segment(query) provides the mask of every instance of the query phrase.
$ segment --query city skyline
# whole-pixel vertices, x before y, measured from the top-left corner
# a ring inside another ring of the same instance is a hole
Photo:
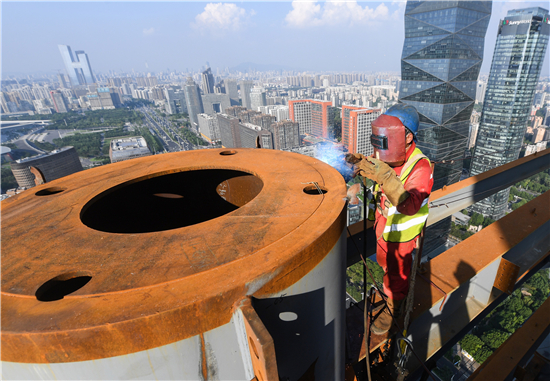
[[[267,66],[298,71],[399,72],[404,31],[403,22],[405,2],[351,2],[272,2],[210,3],[202,2],[146,3],[76,3],[72,2],[54,3],[45,2],[33,3],[4,2],[2,6],[2,73],[4,78],[9,75],[54,74],[65,71],[56,45],[70,45],[86,51],[95,74],[113,71],[137,72],[184,71],[200,71],[209,60],[214,73],[248,62],[260,69]],[[543,2],[495,2],[486,38],[485,57],[481,72],[487,75],[494,47],[498,22],[511,9],[548,5]],[[547,51],[541,76],[550,76]],[[384,35],[378,32],[384,27]]]

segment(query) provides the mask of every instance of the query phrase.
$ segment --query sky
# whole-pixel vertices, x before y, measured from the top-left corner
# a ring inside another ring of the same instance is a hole
[[[94,72],[124,71],[148,72],[200,70],[208,61],[214,72],[246,63],[278,65],[300,71],[367,72],[393,71],[399,73],[404,36],[404,18],[405,2],[310,1],[232,2],[17,2],[3,0],[1,4],[1,76],[65,72],[58,48],[59,44],[70,45],[73,51],[82,49],[87,53]],[[481,73],[488,73],[496,39],[498,23],[510,9],[538,6],[548,9],[548,2],[495,2],[485,41],[485,54]],[[541,76],[549,76],[549,52],[548,48]]]

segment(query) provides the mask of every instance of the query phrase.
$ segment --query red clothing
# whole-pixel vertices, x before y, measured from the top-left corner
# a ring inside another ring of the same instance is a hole
[[[383,283],[384,289],[384,293],[390,298],[394,300],[401,300],[407,296],[409,279],[412,261],[412,252],[416,246],[417,237],[411,241],[402,243],[394,243],[385,241],[382,236],[386,222],[386,218],[377,209],[375,219],[375,231],[377,239],[377,251],[376,258],[378,263],[384,271]],[[397,211],[403,214],[410,215],[416,214],[421,207],[422,202],[430,195],[433,184],[433,176],[430,164],[427,160],[419,160],[412,170],[404,185],[405,189],[410,195],[404,202],[396,206]],[[407,151],[406,159],[408,160],[416,146],[414,141]],[[398,167],[393,168],[398,176],[401,172],[403,165]],[[383,194],[380,204],[384,210],[386,198]]]

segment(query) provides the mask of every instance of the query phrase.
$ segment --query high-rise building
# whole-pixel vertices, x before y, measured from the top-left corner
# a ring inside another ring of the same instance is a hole
[[[74,57],[69,45],[58,45],[67,73],[71,82],[72,86],[91,84],[96,82],[91,67],[87,54],[83,51],[74,51]]]
[[[59,74],[57,75],[60,85],[61,88],[68,88],[70,87],[65,78],[65,75],[63,74]]]
[[[240,81],[239,86],[240,84],[240,91],[242,102],[242,106],[251,109],[251,100],[250,96],[251,90],[253,86],[253,81],[249,81],[245,80],[244,81]]]
[[[475,103],[483,103],[484,101],[485,94],[487,85],[487,83],[483,81],[478,81],[477,84],[475,101],[477,102]]]
[[[202,79],[202,88],[204,93],[207,94],[213,94],[214,92],[214,77],[211,71],[211,68],[207,68],[201,75]]]
[[[226,109],[230,107],[230,99],[228,94],[217,94],[211,93],[213,94],[206,94],[202,95],[203,112],[209,115],[213,115],[216,113],[223,113]]]
[[[341,134],[342,138],[342,142],[349,152],[353,152],[349,150],[351,145],[350,140],[351,134],[352,132],[350,128],[350,119],[351,121],[350,115],[351,111],[356,110],[362,109],[364,107],[353,106],[344,104],[341,108],[341,113],[342,129]]]
[[[201,98],[199,90],[197,86],[191,77],[188,77],[187,81],[184,87],[185,96],[186,100],[188,113],[191,125],[194,129],[198,130],[198,122],[197,115],[203,112],[203,107]]]
[[[250,97],[251,105],[250,103],[250,108],[254,111],[259,111],[259,107],[265,106],[267,103],[266,96],[266,92],[262,90],[264,89],[258,88],[255,88],[251,89]]]
[[[398,101],[414,106],[419,113],[420,121],[417,145],[433,161],[440,161],[444,159],[462,159],[468,143],[469,121],[474,105],[478,77],[484,50],[484,39],[490,18],[492,6],[492,1],[408,1],[405,12],[405,38],[401,62],[401,73],[402,79]],[[462,160],[456,160],[452,163],[439,164],[435,166],[434,181],[434,190],[458,181],[462,172]]]
[[[239,99],[237,81],[236,79],[225,79],[224,82],[225,84],[226,94],[228,94],[230,98],[231,105],[238,105],[239,103]]]
[[[261,113],[261,114],[254,116],[250,118],[250,123],[261,127],[263,131],[264,130],[267,130],[273,132],[272,126],[276,121],[276,117],[272,115],[269,115]]]
[[[54,108],[57,113],[64,113],[68,112],[68,108],[67,103],[64,97],[61,92],[57,91],[51,91],[50,93],[52,101]]]
[[[536,87],[543,64],[549,38],[550,24],[548,10],[538,7],[510,10],[507,15],[499,24],[498,32],[479,129],[470,170],[471,175],[479,174],[517,159],[519,154],[527,126],[530,121],[530,113]],[[472,210],[495,219],[501,218],[506,212],[509,193],[509,187],[473,205]]]
[[[292,100],[288,102],[289,106],[289,115],[291,120],[299,124],[299,131],[301,135],[306,134],[306,133],[325,138],[329,138],[334,122],[333,108],[331,102],[314,100],[310,99],[303,100]]]
[[[209,115],[204,113],[198,115],[199,131],[202,136],[210,142],[212,142],[220,140],[220,136],[218,124],[218,117]]]
[[[361,109],[350,110],[349,121],[349,127],[348,131],[349,137],[349,145],[347,145],[348,151],[351,153],[359,153],[366,156],[374,154],[374,150],[370,140],[372,133],[372,128],[371,123],[382,114],[381,109],[369,109],[361,108]]]
[[[433,161],[450,160],[445,163],[435,164],[433,191],[459,181],[462,171],[462,159],[468,144],[470,117],[475,103],[476,87],[484,51],[484,40],[489,22],[492,8],[492,1],[408,1],[405,10],[405,37],[401,62],[401,79],[399,101],[414,106],[419,114],[420,122],[416,145]],[[427,228],[424,243],[424,252],[429,253],[446,242],[452,219],[447,218]]]
[[[300,142],[299,129],[298,123],[293,122],[289,121],[284,121],[275,123],[271,126],[273,134],[273,148],[278,150],[294,148],[300,146]]]

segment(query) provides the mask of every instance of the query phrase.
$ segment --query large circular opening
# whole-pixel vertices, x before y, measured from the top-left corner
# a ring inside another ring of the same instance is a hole
[[[204,222],[222,216],[235,210],[249,202],[257,196],[263,187],[263,182],[257,177],[246,172],[222,169],[208,169],[155,175],[122,184],[103,192],[88,202],[82,209],[80,218],[85,225],[96,230],[114,233],[140,233],[155,232],[179,228]]]

